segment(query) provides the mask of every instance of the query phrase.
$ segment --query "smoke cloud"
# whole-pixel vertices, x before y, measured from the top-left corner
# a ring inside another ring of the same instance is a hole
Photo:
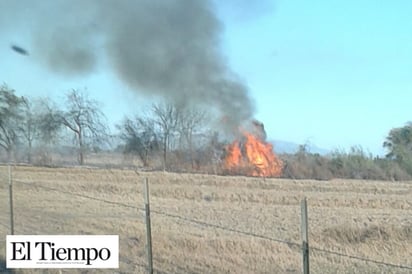
[[[42,63],[55,72],[67,75],[88,74],[103,64],[100,60],[105,59],[119,78],[136,92],[161,96],[168,100],[183,104],[203,104],[217,109],[228,124],[239,125],[253,116],[253,103],[249,97],[248,88],[227,65],[221,52],[220,37],[222,30],[222,23],[218,20],[212,0],[87,0],[47,0],[42,1],[22,0],[14,0],[2,5],[0,11],[1,23],[3,27],[11,20],[23,27],[30,28],[32,39],[31,51],[37,53]],[[9,28],[17,25],[9,24]]]

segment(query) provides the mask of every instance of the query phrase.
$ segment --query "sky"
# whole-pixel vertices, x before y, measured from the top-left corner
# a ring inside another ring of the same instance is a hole
[[[412,70],[412,2],[407,0],[382,1],[372,0],[356,1],[352,0],[342,1],[267,0],[252,4],[247,1],[216,1],[216,15],[221,20],[220,49],[228,66],[249,89],[249,96],[255,107],[254,117],[264,123],[268,138],[302,144],[306,143],[330,150],[338,149],[348,150],[352,146],[360,146],[366,151],[376,155],[384,155],[382,143],[392,128],[402,126],[412,119],[412,79],[410,75]],[[90,96],[102,103],[102,109],[112,124],[117,123],[126,115],[134,115],[155,99],[149,94],[136,93],[130,86],[124,84],[103,60],[97,69],[86,75],[64,75],[54,72],[39,63],[34,52],[30,52],[30,21],[23,24],[17,21],[15,26],[0,20],[0,81],[15,89],[19,95],[32,96],[47,96],[59,100],[63,97],[65,92],[73,88],[87,88]],[[29,56],[20,55],[10,49],[11,43],[27,48]]]

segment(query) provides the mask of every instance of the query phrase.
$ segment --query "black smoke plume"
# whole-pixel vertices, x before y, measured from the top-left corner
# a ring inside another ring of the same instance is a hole
[[[248,88],[227,65],[221,51],[220,37],[222,33],[222,24],[218,18],[212,1],[204,0],[45,0],[41,1],[23,0],[13,0],[0,3],[0,32],[5,29],[12,29],[15,24],[10,24],[9,20],[17,21],[19,26],[30,30],[32,40],[31,51],[40,57],[41,62],[54,72],[67,75],[86,74],[107,62],[123,82],[139,93],[159,95],[168,100],[183,104],[202,104],[216,109],[228,124],[234,126],[239,125],[253,116],[253,103],[249,97]]]

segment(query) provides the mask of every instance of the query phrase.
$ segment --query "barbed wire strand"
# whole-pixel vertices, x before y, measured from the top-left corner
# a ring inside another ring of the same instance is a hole
[[[7,228],[5,229],[10,229],[9,225],[5,224],[0,222],[0,226]]]
[[[152,209],[150,213],[153,213],[180,220],[205,227],[209,227],[226,231],[239,234],[285,244],[292,246],[296,246],[301,247],[301,244],[271,237],[250,232],[247,232],[236,229],[223,226],[215,224],[211,224],[206,222],[193,219],[174,214],[168,213],[161,211]],[[23,181],[17,180],[13,180],[25,185],[34,186],[48,190],[59,192],[65,194],[79,197],[106,203],[114,205],[137,209],[142,211],[146,210],[143,208],[118,202],[111,201],[87,195],[75,193],[68,191],[61,190],[56,188],[44,186],[39,185],[35,183],[28,183]],[[390,267],[412,270],[412,266],[408,266],[389,263],[368,258],[352,255],[342,253],[323,249],[315,247],[311,247],[308,249],[315,251],[326,253],[337,256],[349,258],[363,261],[376,264],[383,265]]]
[[[300,246],[301,244],[296,243],[270,237],[250,232],[247,232],[236,229],[230,228],[223,226],[215,224],[211,224],[206,222],[188,218],[186,217],[181,216],[160,211],[151,209],[151,213],[153,213],[161,215],[168,217],[182,220],[191,223],[205,227],[209,227],[227,231],[234,233],[240,234],[253,237],[272,241],[285,244],[291,245]]]
[[[144,208],[139,207],[123,203],[107,200],[83,194],[76,193],[68,191],[62,190],[56,188],[45,186],[40,185],[35,183],[28,183],[23,181],[15,180],[13,181],[16,181],[22,184],[30,186],[33,186],[47,190],[54,191],[69,195],[83,198],[97,201],[119,206],[141,210],[142,210],[143,212]]]
[[[406,269],[408,269],[412,270],[412,266],[408,266],[404,265],[389,263],[368,258],[352,255],[347,254],[338,252],[332,251],[310,246],[309,249],[309,250],[314,251],[316,251],[330,254],[342,257],[346,257],[352,259],[354,259],[376,264],[383,265],[390,267]]]

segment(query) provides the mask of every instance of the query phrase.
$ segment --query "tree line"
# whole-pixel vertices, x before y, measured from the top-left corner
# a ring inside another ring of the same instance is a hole
[[[203,161],[212,161],[212,155],[205,150],[213,151],[218,142],[214,132],[207,129],[210,114],[204,110],[182,104],[162,103],[154,103],[146,115],[140,113],[133,116],[127,116],[115,126],[116,133],[112,135],[106,116],[101,110],[101,105],[96,100],[89,98],[87,92],[83,90],[72,90],[66,93],[64,103],[59,105],[54,102],[49,98],[29,98],[22,96],[18,96],[14,90],[4,84],[0,88],[0,147],[6,155],[7,161],[13,161],[17,159],[16,151],[25,150],[25,161],[33,164],[33,146],[42,147],[42,154],[53,148],[66,144],[74,147],[79,166],[85,164],[86,154],[104,149],[120,151],[127,155],[133,155],[138,157],[145,167],[149,167],[152,158],[160,156],[162,168],[167,170],[175,161],[177,156],[189,163],[192,168],[196,168],[202,160],[199,156],[202,149]]]
[[[7,161],[23,160],[31,164],[44,164],[52,162],[46,158],[58,147],[66,146],[72,148],[79,165],[85,164],[88,153],[104,150],[111,152],[120,152],[129,157],[137,157],[144,167],[149,168],[157,167],[166,170],[190,170],[200,171],[207,166],[217,172],[216,168],[220,168],[226,143],[210,125],[213,114],[203,109],[175,103],[154,103],[146,113],[137,113],[132,116],[127,116],[111,130],[99,102],[89,97],[85,90],[71,90],[65,94],[64,104],[57,104],[49,98],[29,98],[17,95],[13,89],[4,84],[0,88],[0,156]],[[388,151],[385,157],[376,157],[364,152],[361,147],[353,147],[348,151],[335,151],[326,155],[313,154],[302,144],[296,153],[279,155],[285,163],[284,177],[324,179],[337,178],[386,179],[412,179],[412,122],[408,122],[404,126],[391,129],[383,143],[383,147]],[[33,155],[47,160],[34,161]]]
[[[78,158],[79,164],[84,164],[84,156],[86,149],[92,145],[98,145],[108,140],[108,129],[104,114],[101,111],[98,104],[95,100],[89,99],[86,94],[75,90],[68,92],[65,97],[64,108],[59,107],[48,98],[37,98],[33,99],[22,96],[18,96],[15,91],[6,85],[0,86],[0,146],[6,152],[8,161],[16,160],[17,148],[23,148],[26,152],[26,159],[28,163],[32,163],[33,149],[34,145],[39,145],[48,146],[59,143],[62,136],[63,131],[71,133],[73,142],[77,147]]]

